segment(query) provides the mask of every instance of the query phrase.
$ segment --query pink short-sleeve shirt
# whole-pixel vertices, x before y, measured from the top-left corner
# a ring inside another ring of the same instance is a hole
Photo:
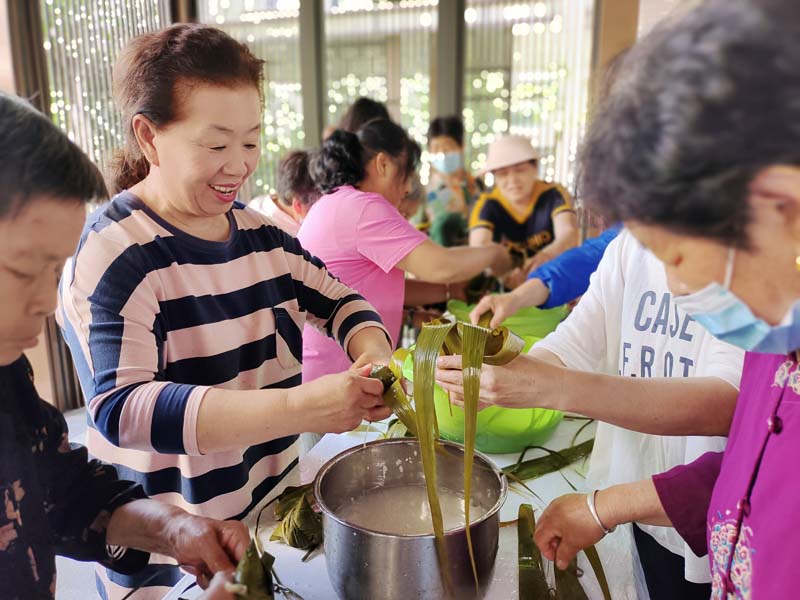
[[[382,195],[359,191],[351,186],[343,186],[334,192],[321,197],[314,205],[301,226],[298,237],[303,247],[324,262],[330,272],[362,295],[377,311],[395,343],[400,333],[405,282],[405,274],[395,265],[428,238],[404,218]],[[303,381],[311,381],[323,375],[344,371],[350,367],[351,362],[339,344],[307,326],[303,335]]]

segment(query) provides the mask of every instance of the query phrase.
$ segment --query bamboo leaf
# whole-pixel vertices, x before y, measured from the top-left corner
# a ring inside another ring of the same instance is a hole
[[[405,424],[400,421],[396,419],[390,424],[387,430],[385,437],[390,439],[395,438],[414,437],[408,429]]]
[[[541,600],[550,597],[548,585],[542,567],[542,561],[540,552],[534,541],[535,521],[533,510],[529,504],[523,504],[519,506],[518,519],[518,574],[519,596],[520,600]]]
[[[558,473],[573,491],[573,492],[577,492],[577,489],[572,483],[565,475],[562,470],[559,470]]]
[[[311,484],[303,486],[289,487],[278,497],[275,512],[276,518],[280,521],[270,538],[271,541],[280,541],[292,547],[307,550],[317,547],[322,541],[323,534],[321,517],[312,508]]]
[[[299,501],[301,497],[310,493],[312,489],[312,484],[297,486],[287,486],[283,492],[275,499],[276,503],[274,511],[276,519],[282,520],[288,513]]]
[[[512,480],[512,482],[517,484],[521,486],[531,494],[535,498],[544,504],[544,500],[534,491],[522,480],[517,477],[512,473],[505,473],[506,477]]]
[[[583,550],[594,572],[603,594],[605,600],[611,600],[611,596],[608,582],[599,555],[595,546],[593,545]]]
[[[574,557],[565,570],[555,568],[556,598],[559,600],[588,600],[586,593],[580,583],[579,578],[582,574],[577,565],[577,561]]]
[[[493,317],[493,311],[490,310],[486,312],[479,318],[478,325],[487,329],[491,329],[490,325]]]
[[[234,594],[238,600],[274,600],[271,570],[265,570],[264,565],[275,559],[266,553],[260,558],[255,544],[252,540],[244,555],[238,564],[234,576],[234,582],[243,587],[244,591]]]
[[[461,331],[463,343],[462,367],[464,391],[464,506],[467,544],[476,590],[480,589],[471,536],[470,523],[470,513],[472,478],[476,436],[478,406],[480,391],[480,376],[486,342],[490,330],[464,323]]]
[[[576,432],[573,437],[570,443],[570,446],[574,446],[576,443],[580,435],[590,424],[594,422],[594,420],[590,419],[583,424]]]
[[[403,362],[410,352],[404,349],[398,349],[393,355],[389,366],[380,366],[373,368],[369,376],[380,380],[384,386],[383,401],[393,412],[413,435],[416,436],[416,414],[413,406],[404,391],[400,382],[402,376],[401,371]]]
[[[260,523],[261,517],[266,508],[267,508],[277,501],[282,496],[280,495],[274,497],[269,501],[261,507],[257,515],[254,536],[254,541],[258,552],[263,553],[264,551],[261,545],[259,537]]]
[[[590,455],[594,444],[594,438],[577,445],[557,452],[544,448],[550,455],[526,461],[520,460],[515,464],[502,469],[507,474],[512,474],[523,481],[537,478],[559,470]],[[529,448],[526,448],[521,455],[521,459]]]
[[[382,365],[372,367],[369,377],[380,380],[383,385],[384,394],[398,378],[388,366]]]
[[[524,341],[521,337],[507,329],[506,327],[500,326],[492,331],[486,345],[484,360],[485,364],[497,366],[507,364],[521,353],[525,345]]]
[[[407,357],[413,353],[409,349],[399,348],[393,354],[390,361],[389,367],[397,380],[402,380],[402,369]]]
[[[464,343],[462,337],[462,332],[460,328],[461,323],[457,323],[448,333],[445,339],[443,346],[444,353],[450,355],[461,355],[463,352]]]
[[[437,433],[436,429],[434,399],[435,365],[445,338],[453,324],[431,325],[425,324],[422,329],[417,341],[413,363],[416,409],[416,436],[419,440],[421,456],[439,563],[446,589],[452,590],[447,553],[444,541],[444,535],[442,513],[438,495],[435,452]]]
[[[538,548],[533,540],[536,525],[532,507],[524,504],[519,507],[518,533],[519,599],[524,600],[538,600],[552,597],[543,568],[545,563]],[[580,582],[583,572],[577,567],[577,558],[573,559],[565,570],[555,569],[555,597],[559,600],[589,600]],[[584,550],[594,571],[604,596],[604,600],[611,600],[608,584],[599,556],[594,545]]]

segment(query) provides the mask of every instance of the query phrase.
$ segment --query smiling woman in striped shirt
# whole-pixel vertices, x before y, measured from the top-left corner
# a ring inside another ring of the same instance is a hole
[[[92,419],[87,441],[93,455],[118,465],[121,476],[141,483],[149,495],[201,515],[239,519],[248,513],[295,463],[298,432],[339,432],[351,429],[363,419],[386,418],[380,382],[366,378],[368,366],[301,384],[302,332],[306,322],[335,339],[359,365],[387,361],[392,350],[379,316],[363,298],[329,274],[325,266],[266,218],[237,201],[238,192],[255,169],[259,157],[262,63],[246,47],[215,28],[183,24],[136,38],[124,52],[114,71],[115,94],[128,138],[114,181],[118,194],[89,218],[76,253],[62,277],[59,317],[78,370]],[[162,569],[142,598],[159,597],[181,574],[158,558],[136,578],[107,571],[98,574],[99,587],[113,598]]]

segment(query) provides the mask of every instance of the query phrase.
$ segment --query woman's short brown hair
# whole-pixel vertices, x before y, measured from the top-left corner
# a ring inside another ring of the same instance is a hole
[[[112,194],[133,186],[146,177],[149,171],[149,164],[141,152],[132,131],[132,120],[135,115],[142,114],[159,127],[165,126],[179,118],[181,94],[194,85],[202,84],[230,87],[240,85],[254,85],[263,99],[263,60],[256,58],[247,47],[217,28],[196,24],[177,24],[170,27],[134,38],[123,51],[113,70],[113,85],[115,102],[122,115],[126,138],[124,149],[119,152],[114,162],[112,176]]]

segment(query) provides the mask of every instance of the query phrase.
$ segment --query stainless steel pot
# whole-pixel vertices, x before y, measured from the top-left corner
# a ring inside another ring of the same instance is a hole
[[[376,441],[349,449],[328,461],[320,470],[315,481],[315,494],[323,516],[325,556],[330,579],[339,597],[346,600],[391,600],[456,598],[461,599],[482,597],[493,571],[499,539],[499,510],[508,494],[506,478],[490,460],[476,452],[473,473],[473,501],[489,511],[470,526],[481,590],[476,591],[467,548],[466,533],[463,527],[444,533],[452,585],[448,591],[442,578],[433,535],[404,536],[381,533],[358,527],[337,516],[337,509],[366,490],[384,486],[425,485],[418,441],[413,439],[389,439]],[[439,487],[463,493],[463,445],[441,441],[443,452],[437,452],[437,471]]]

